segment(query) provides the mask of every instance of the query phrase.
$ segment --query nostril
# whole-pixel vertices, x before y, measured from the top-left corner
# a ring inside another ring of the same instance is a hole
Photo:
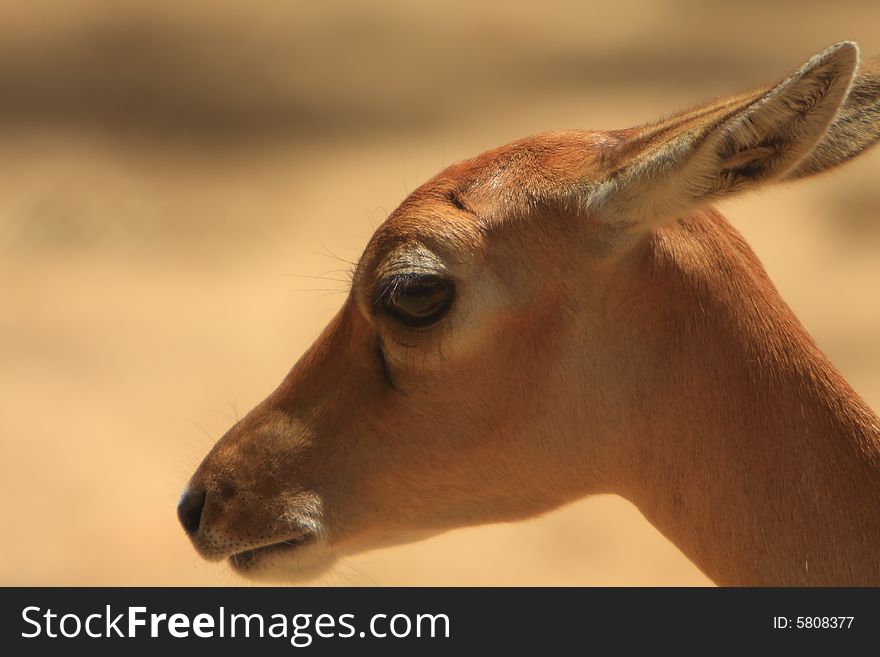
[[[204,490],[193,491],[188,489],[182,496],[177,508],[178,517],[183,528],[190,535],[194,534],[199,528],[201,517],[205,502],[206,494]]]

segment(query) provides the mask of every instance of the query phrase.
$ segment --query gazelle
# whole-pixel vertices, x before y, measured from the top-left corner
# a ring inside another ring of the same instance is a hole
[[[274,392],[223,436],[195,472],[179,504],[179,518],[201,556],[228,560],[240,573],[271,579],[299,579],[327,569],[338,556],[385,544],[407,541],[460,526],[527,518],[593,493],[616,493],[628,499],[712,579],[721,585],[880,585],[880,421],[828,361],[777,293],[751,249],[710,203],[773,181],[789,181],[826,171],[859,154],[880,138],[880,60],[859,67],[857,45],[846,41],[821,52],[778,85],[711,102],[650,126],[611,132],[576,131],[536,135],[451,166],[413,192],[376,231],[356,267],[349,296],[338,314]]]

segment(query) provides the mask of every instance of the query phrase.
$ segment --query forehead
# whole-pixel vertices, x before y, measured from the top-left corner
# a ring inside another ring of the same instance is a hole
[[[449,167],[420,188],[448,187],[456,191],[459,198],[479,216],[489,221],[520,213],[534,205],[535,201],[547,200],[553,196],[565,192],[573,185],[582,185],[599,176],[605,167],[605,156],[615,141],[611,134],[602,132],[569,131],[536,135],[487,152]]]
[[[527,216],[554,198],[581,192],[608,168],[606,155],[617,140],[613,133],[578,131],[543,134],[517,141],[450,166],[412,192],[375,232],[358,266],[358,278],[376,271],[384,260],[402,254],[427,249],[443,257],[455,252],[477,252],[493,226],[505,221]]]
[[[573,188],[588,185],[607,168],[606,154],[617,140],[612,133],[580,131],[571,131],[536,135],[486,152],[476,157],[453,164],[426,182],[408,196],[377,231],[374,237],[378,246],[392,242],[397,238],[441,237],[448,231],[457,232],[468,228],[477,229],[512,216],[520,216],[532,208],[536,203],[567,192]]]

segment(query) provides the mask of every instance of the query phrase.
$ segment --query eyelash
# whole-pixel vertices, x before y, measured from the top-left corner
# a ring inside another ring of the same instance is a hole
[[[412,273],[403,273],[385,279],[377,283],[373,296],[374,309],[410,329],[426,328],[432,326],[442,319],[450,309],[455,295],[455,285],[448,278],[434,274]],[[418,305],[419,301],[428,302],[428,306],[421,308],[407,308],[408,302],[414,301]]]
[[[412,285],[431,280],[435,280],[437,277],[433,275],[429,275],[410,273],[402,273],[385,278],[377,283],[375,289],[373,296],[373,306],[380,308],[391,301],[394,295],[400,290]]]

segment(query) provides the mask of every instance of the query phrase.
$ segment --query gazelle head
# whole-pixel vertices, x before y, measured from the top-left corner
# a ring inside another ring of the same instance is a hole
[[[472,524],[530,517],[592,492],[624,492],[636,443],[650,428],[668,348],[665,329],[690,308],[663,298],[674,268],[664,265],[682,232],[704,248],[677,251],[685,270],[713,275],[713,249],[730,247],[735,237],[717,237],[723,220],[705,208],[715,200],[774,181],[794,179],[829,169],[861,152],[880,137],[880,66],[867,64],[859,75],[857,46],[843,42],[819,54],[778,85],[709,103],[650,126],[611,132],[575,131],[534,136],[451,166],[413,192],[374,234],[357,266],[349,296],[338,313],[277,389],[221,438],[192,477],[179,505],[179,518],[198,551],[208,559],[227,559],[242,574],[293,580],[321,572],[340,555]]]

